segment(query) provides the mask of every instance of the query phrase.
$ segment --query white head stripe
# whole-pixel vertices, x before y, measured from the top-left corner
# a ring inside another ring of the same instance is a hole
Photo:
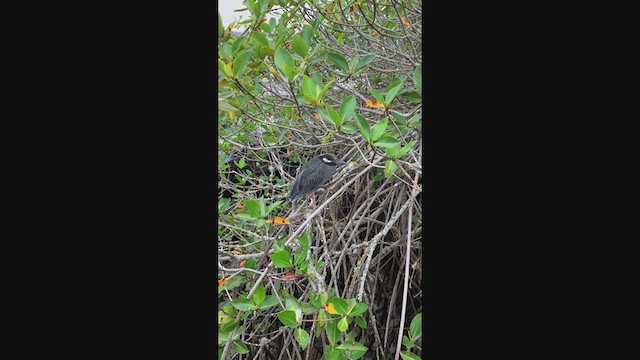
[[[332,161],[326,158],[322,157],[322,161],[326,163],[332,163]]]

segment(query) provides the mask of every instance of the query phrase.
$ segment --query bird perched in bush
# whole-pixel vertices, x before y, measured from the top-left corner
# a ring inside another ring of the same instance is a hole
[[[296,178],[292,189],[289,198],[292,202],[294,202],[303,196],[312,193],[323,185],[332,178],[335,173],[338,166],[347,164],[344,160],[336,159],[331,155],[327,154],[323,154],[309,160],[304,166]]]

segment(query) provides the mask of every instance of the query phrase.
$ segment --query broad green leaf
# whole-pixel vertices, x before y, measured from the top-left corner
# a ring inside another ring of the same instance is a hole
[[[349,316],[358,316],[364,313],[368,308],[368,304],[362,302],[358,302],[351,310],[349,313]]]
[[[410,151],[413,146],[415,145],[416,141],[417,140],[413,140],[400,149],[396,151],[395,152],[393,156],[395,158],[400,158]]]
[[[297,321],[296,312],[292,310],[286,310],[279,312],[277,316],[278,316],[279,320],[285,325],[289,327],[295,328],[298,324]]]
[[[255,310],[256,309],[256,305],[255,304],[252,300],[245,297],[239,297],[231,302],[231,305],[238,310],[243,311]]]
[[[419,103],[422,102],[422,97],[419,93],[415,92],[406,92],[401,94],[400,93],[400,97],[415,103]]]
[[[327,349],[326,356],[326,360],[346,360],[346,359],[343,355],[344,351],[336,349],[334,346],[328,344]]]
[[[285,305],[286,309],[291,310],[297,311],[301,311],[301,305],[297,299],[293,297],[289,296],[285,299]]]
[[[277,297],[273,295],[267,295],[264,301],[260,304],[259,309],[264,309],[277,305],[279,305],[279,302]]]
[[[361,59],[359,61],[355,67],[354,72],[356,72],[363,68],[373,61],[374,60],[376,56],[372,54],[368,55],[367,55]]]
[[[308,235],[306,232],[304,235],[300,237],[298,241],[299,241],[300,247],[305,253],[307,252],[309,248],[309,244]]]
[[[399,84],[389,90],[385,96],[385,105],[389,106],[395,98],[397,94],[402,88],[403,84]]]
[[[348,314],[349,309],[347,304],[345,300],[337,297],[333,297],[328,300],[328,303],[334,304],[333,305],[335,309],[339,314],[344,315]]]
[[[343,318],[339,321],[338,322],[337,327],[341,332],[345,332],[348,328],[348,322],[346,317],[344,318]]]
[[[305,75],[304,74],[302,82],[302,86],[303,94],[313,96],[311,97],[317,98],[318,88],[317,84],[309,77]]]
[[[256,290],[252,296],[252,299],[257,306],[259,307],[265,299],[266,298],[266,294],[264,285],[262,282],[257,286]]]
[[[318,94],[317,98],[319,99],[323,98],[322,97],[334,82],[334,80],[331,80],[330,82],[326,84]]]
[[[337,349],[351,351],[365,351],[369,348],[365,346],[358,342],[352,341],[345,341],[340,345],[335,348]]]
[[[266,217],[267,214],[266,209],[266,203],[264,197],[261,197],[258,202],[260,207],[260,218],[262,218]]]
[[[401,351],[400,354],[402,360],[421,360],[421,358],[419,356],[407,351]]]
[[[356,113],[356,123],[366,141],[369,143],[371,142],[371,132],[369,123],[360,115]]]
[[[422,313],[419,313],[415,315],[410,324],[410,335],[411,339],[415,339],[421,335],[422,331]]]
[[[294,76],[294,68],[288,64],[284,66],[284,73],[287,78],[291,81],[293,80]]]
[[[290,73],[292,78],[292,75],[294,66],[293,59],[287,50],[280,47],[275,51],[274,61],[279,70],[283,73],[288,77],[291,77],[287,74]],[[287,69],[288,66],[288,71]]]
[[[252,54],[253,49],[250,48],[239,53],[235,60],[234,59],[233,65],[234,73],[238,76],[243,73],[244,70],[250,58],[251,52]]]
[[[237,53],[242,46],[245,40],[245,38],[243,37],[239,37],[233,42],[232,47],[232,53],[235,54]]]
[[[221,16],[219,10],[218,13],[218,37],[220,37],[224,35],[224,28]]]
[[[384,98],[380,92],[376,89],[371,88],[369,90],[373,97],[378,101],[382,103],[385,103]]]
[[[266,215],[267,215],[273,211],[275,209],[281,204],[284,202],[282,201],[276,201],[276,202],[270,205],[266,208]]]
[[[297,328],[295,331],[294,335],[296,340],[304,351],[309,345],[310,343],[310,337],[309,333],[305,330],[301,328]]]
[[[307,43],[304,38],[299,35],[295,35],[291,41],[291,47],[294,51],[295,52],[303,58],[305,58],[307,54],[308,50],[308,46]]]
[[[335,344],[339,340],[341,335],[341,331],[339,331],[337,327],[338,319],[334,319],[336,320],[327,321],[326,324],[326,331],[327,337],[329,341],[331,344]]]
[[[399,145],[399,141],[396,139],[390,136],[384,136],[374,143],[374,145],[384,147],[393,147]]]
[[[235,351],[240,354],[244,354],[249,353],[250,350],[249,349],[245,344],[239,341],[234,341],[233,343]]]
[[[219,101],[218,104],[219,110],[225,111],[226,112],[237,111],[238,109],[230,104],[226,101]]]
[[[341,128],[341,131],[347,134],[352,135],[358,132],[358,128],[351,122],[347,124],[343,124]]]
[[[372,129],[372,141],[376,141],[380,139],[385,132],[386,129],[388,125],[389,120],[388,117],[385,117],[376,124]]]
[[[330,117],[330,121],[337,127],[339,127],[341,124],[340,118],[338,113],[329,105],[326,105],[326,109],[325,107],[326,112]]]
[[[421,67],[417,67],[419,68],[416,68],[413,75],[415,84],[416,84],[416,87],[421,90],[422,88],[422,74]]]
[[[416,346],[415,345],[406,335],[403,335],[402,340],[402,345],[404,345],[407,349],[411,350],[410,349]]]
[[[306,26],[305,24],[300,34],[305,41],[308,47],[310,45],[312,41],[312,37],[314,32],[313,28],[309,25],[307,24]]]
[[[397,165],[391,160],[387,160],[385,163],[384,175],[387,177],[391,176],[396,170],[397,169]]]
[[[260,204],[258,201],[251,199],[246,199],[244,203],[245,206],[253,218],[257,219],[261,217],[261,209]]]
[[[289,268],[293,266],[291,258],[291,255],[288,250],[284,249],[283,250],[277,251],[270,255],[270,257],[273,262],[275,267],[278,268]]]
[[[225,62],[220,59],[218,59],[218,73],[221,75],[228,77],[233,77],[233,71]]]
[[[252,35],[253,38],[260,44],[267,48],[269,48],[269,42],[267,38],[262,34],[258,32],[253,32]]]
[[[352,116],[355,111],[356,105],[356,101],[354,95],[352,95],[348,97],[343,101],[339,110],[339,120],[340,118],[339,124],[337,124],[338,127],[343,123],[350,117]]]
[[[367,327],[367,322],[364,316],[363,316],[360,315],[355,317],[355,321],[358,326],[363,329],[366,329]]]
[[[347,72],[349,71],[349,66],[346,60],[342,55],[335,53],[329,53],[327,56],[330,61],[331,61],[337,66],[344,71]]]

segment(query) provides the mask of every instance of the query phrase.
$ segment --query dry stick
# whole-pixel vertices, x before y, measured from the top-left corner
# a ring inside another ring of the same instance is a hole
[[[390,220],[380,233],[377,234],[372,240],[370,245],[367,249],[367,253],[368,253],[364,269],[360,281],[359,290],[357,296],[358,301],[362,301],[362,294],[364,291],[364,284],[368,271],[373,253],[373,251],[377,245],[379,240],[384,237],[393,226],[398,219],[411,204],[412,206],[412,201],[407,201],[400,209]],[[414,189],[412,196],[413,197],[417,196],[417,193]]]
[[[402,339],[402,335],[404,327],[406,312],[406,308],[408,292],[408,289],[410,266],[411,240],[412,212],[413,207],[410,207],[409,212],[408,223],[407,244],[406,248],[405,271],[404,285],[402,307],[398,338],[398,343],[396,348],[395,359],[396,360],[400,359],[400,352]],[[412,192],[412,198],[416,198],[417,194],[416,188]],[[418,174],[416,174],[415,177],[414,182],[417,182]]]

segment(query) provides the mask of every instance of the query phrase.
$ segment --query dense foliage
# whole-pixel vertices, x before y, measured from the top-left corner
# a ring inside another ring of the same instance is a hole
[[[219,283],[219,358],[276,359],[419,359],[422,354],[421,238],[422,84],[422,4],[415,0],[358,1],[270,0],[244,0],[250,16],[243,24],[223,24],[219,15],[218,64],[218,157],[219,179],[218,223]],[[311,201],[301,200],[293,206],[286,198],[300,167],[311,158],[325,152],[348,162]],[[268,17],[276,11],[282,16]]]

